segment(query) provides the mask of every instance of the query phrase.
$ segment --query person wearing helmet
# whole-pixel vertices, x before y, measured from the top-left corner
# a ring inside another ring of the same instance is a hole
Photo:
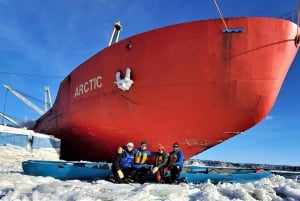
[[[156,155],[156,152],[152,152],[147,150],[148,143],[145,140],[141,142],[140,147],[141,148],[135,148],[133,151],[134,155],[134,159],[132,167],[133,167],[129,176],[128,177],[130,182],[135,182],[144,183],[145,181],[146,175],[148,174],[149,170],[146,166],[146,163],[148,159],[148,157],[155,155]]]
[[[126,146],[120,147],[118,148],[117,155],[115,159],[112,164],[112,172],[114,176],[114,182],[117,183],[128,183],[127,180],[126,180],[131,170],[134,158],[134,154],[133,151],[134,145],[132,142],[128,142]]]
[[[164,148],[161,144],[160,147],[159,147],[155,162],[155,166],[152,170],[152,173],[155,174],[156,174],[156,181],[159,183],[164,183],[165,181],[165,176],[168,171],[167,167],[168,159],[169,156],[168,153],[166,153]]]
[[[170,171],[170,183],[174,183],[178,184],[179,182],[179,180],[178,179],[182,169],[183,165],[184,155],[182,151],[180,150],[179,149],[179,145],[176,141],[173,145],[173,151],[170,153],[169,158],[168,168]]]

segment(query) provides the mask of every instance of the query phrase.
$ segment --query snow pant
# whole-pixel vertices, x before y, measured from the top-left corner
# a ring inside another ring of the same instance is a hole
[[[112,168],[112,172],[114,176],[114,178],[117,184],[118,183],[122,183],[125,178],[127,178],[131,171],[131,168],[121,168],[122,173],[123,171],[124,177],[123,179],[119,177],[118,173],[116,172],[118,171],[115,167],[113,163]]]
[[[145,182],[146,177],[148,174],[150,170],[144,167],[140,168],[132,168],[128,177],[132,179],[136,182],[143,183]]]
[[[156,173],[156,181],[159,182],[164,182],[166,173],[168,172],[168,169],[165,167],[161,167],[161,169],[160,167]]]
[[[173,166],[170,170],[170,182],[172,182],[177,181],[182,170],[182,169],[181,167],[177,165],[178,166]]]

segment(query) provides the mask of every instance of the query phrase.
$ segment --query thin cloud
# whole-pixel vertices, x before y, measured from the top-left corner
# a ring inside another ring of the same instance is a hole
[[[273,120],[274,117],[273,116],[269,116],[269,115],[265,117],[265,119],[266,121]]]

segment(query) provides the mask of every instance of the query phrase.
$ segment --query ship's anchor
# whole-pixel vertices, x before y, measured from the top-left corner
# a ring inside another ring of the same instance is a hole
[[[117,86],[120,89],[124,91],[128,90],[132,87],[130,86],[135,82],[130,78],[131,76],[131,70],[129,67],[126,69],[126,73],[124,78],[122,80],[121,77],[121,73],[120,71],[116,73],[116,81],[114,82]]]

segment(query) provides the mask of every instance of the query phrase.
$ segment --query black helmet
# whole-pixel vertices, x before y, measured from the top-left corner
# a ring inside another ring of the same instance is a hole
[[[143,145],[147,146],[147,141],[143,140],[145,141],[142,141],[140,145],[142,146]]]
[[[173,144],[173,148],[174,147],[178,148],[179,146],[178,142],[176,142]]]

